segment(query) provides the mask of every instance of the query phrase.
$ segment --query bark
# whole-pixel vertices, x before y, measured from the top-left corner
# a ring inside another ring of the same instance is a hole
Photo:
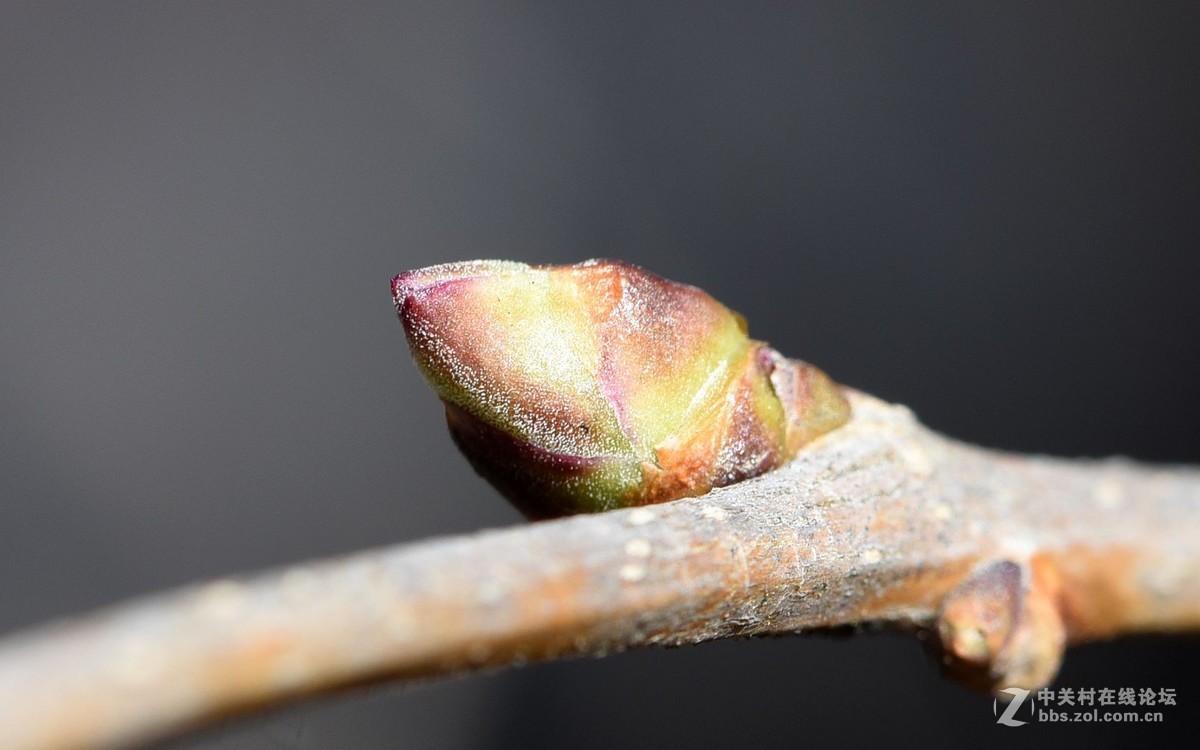
[[[246,578],[218,581],[148,598],[0,641],[0,722],[8,748],[121,747],[152,741],[213,719],[367,681],[419,678],[646,646],[690,644],[721,638],[875,622],[936,632],[949,671],[970,684],[990,688],[1041,686],[1053,678],[1067,644],[1132,632],[1196,630],[1200,621],[1200,470],[1186,467],[1149,467],[1120,459],[1075,461],[1003,454],[958,443],[923,428],[907,410],[852,391],[853,418],[774,472],[692,499],[381,549]]]

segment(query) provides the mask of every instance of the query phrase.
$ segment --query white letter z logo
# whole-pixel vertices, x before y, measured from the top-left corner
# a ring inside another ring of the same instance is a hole
[[[1002,715],[999,716],[997,723],[1008,726],[1015,727],[1023,725],[1028,722],[1012,718],[1028,696],[1030,691],[1014,687],[1000,690],[1014,697],[1008,704]],[[994,714],[997,707],[994,700]]]

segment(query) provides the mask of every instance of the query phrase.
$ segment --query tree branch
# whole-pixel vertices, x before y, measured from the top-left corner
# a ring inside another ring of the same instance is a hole
[[[951,441],[920,426],[907,410],[851,391],[852,421],[808,446],[780,470],[692,499],[371,551],[240,580],[224,580],[145,599],[0,641],[0,722],[7,745],[16,748],[115,747],[150,741],[213,719],[353,684],[385,679],[425,677],[579,655],[598,656],[630,647],[689,644],[721,638],[870,622],[936,630],[951,672],[976,685],[1034,687],[1052,680],[1065,644],[1124,633],[1200,629],[1200,470],[1184,467],[1145,467],[1125,460],[1071,461],[1000,454]]]

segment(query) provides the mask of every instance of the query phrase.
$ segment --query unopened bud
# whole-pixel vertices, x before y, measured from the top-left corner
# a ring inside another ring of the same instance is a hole
[[[475,261],[442,265],[404,273],[393,280],[393,299],[418,366],[445,403],[451,434],[474,468],[532,519],[646,504],[692,496],[763,473],[790,459],[800,446],[847,421],[850,409],[838,386],[816,367],[784,358],[746,335],[745,321],[699,289],[662,278],[627,263],[603,260],[568,266],[532,266],[508,261]]]

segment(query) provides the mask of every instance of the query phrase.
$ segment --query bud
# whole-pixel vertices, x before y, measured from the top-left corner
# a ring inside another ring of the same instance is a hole
[[[444,403],[452,437],[475,469],[532,519],[655,503],[695,495],[766,472],[791,458],[802,445],[847,421],[850,409],[838,386],[816,367],[782,357],[764,344],[748,338],[745,320],[697,288],[667,280],[622,261],[594,260],[571,266],[533,266],[509,261],[475,261],[440,265],[405,273],[392,280],[393,298],[415,360]]]

